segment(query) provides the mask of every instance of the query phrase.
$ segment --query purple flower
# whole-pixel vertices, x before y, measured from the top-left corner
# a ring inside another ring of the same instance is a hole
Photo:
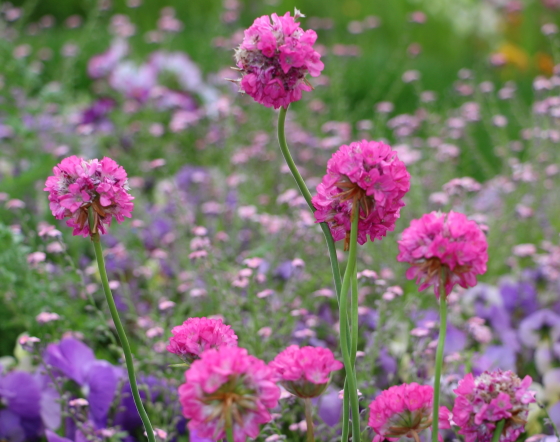
[[[536,348],[540,341],[544,339],[549,339],[553,342],[557,342],[560,338],[560,316],[547,309],[543,309],[533,313],[524,319],[519,325],[519,338],[524,345],[531,348]]]

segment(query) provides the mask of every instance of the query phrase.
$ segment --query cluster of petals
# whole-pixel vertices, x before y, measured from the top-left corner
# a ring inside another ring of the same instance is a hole
[[[317,34],[312,30],[303,31],[295,20],[300,16],[297,11],[293,18],[288,11],[283,17],[273,13],[271,17],[263,16],[255,20],[252,26],[245,30],[243,41],[235,54],[236,63],[243,76],[240,82],[241,89],[256,101],[268,107],[287,107],[290,103],[301,99],[302,91],[310,91],[313,87],[304,79],[307,73],[314,77],[319,76],[325,65],[320,60],[320,54],[312,48],[317,38]]]
[[[386,439],[395,441],[406,435],[416,435],[415,439],[418,440],[418,433],[431,426],[432,421],[433,387],[420,385],[416,383],[411,383],[391,387],[380,394],[369,406],[370,412],[368,424],[376,433],[373,442],[380,442]],[[440,428],[450,428],[444,425]]]
[[[315,215],[317,222],[327,222],[335,241],[347,238],[351,229],[351,216],[355,207],[359,211],[358,238],[359,244],[364,244],[369,236],[372,241],[383,238],[387,232],[394,230],[395,222],[400,216],[400,208],[404,206],[402,199],[410,187],[410,177],[405,165],[390,146],[381,142],[362,140],[363,141],[341,146],[328,162],[326,174],[317,188],[317,194],[311,199],[316,210]]]
[[[220,440],[225,437],[225,423],[230,412],[235,442],[244,442],[247,437],[256,438],[260,431],[259,426],[270,421],[272,417],[269,410],[277,406],[281,391],[275,382],[275,371],[259,359],[248,354],[245,349],[238,347],[222,347],[205,351],[199,360],[194,361],[191,367],[185,372],[186,383],[179,387],[180,402],[184,416],[189,419],[188,428],[199,436],[213,440]]]
[[[190,363],[199,358],[204,351],[210,349],[216,349],[224,346],[231,347],[236,347],[238,338],[229,325],[225,325],[221,319],[211,319],[203,317],[201,318],[189,318],[182,324],[173,328],[167,349],[168,351],[177,355],[186,362]]]
[[[291,393],[302,398],[318,397],[326,388],[330,379],[331,372],[339,370],[343,367],[343,364],[335,359],[333,354],[328,348],[306,346],[301,348],[296,345],[291,345],[275,357],[275,359],[269,365],[275,370],[282,385]]]
[[[454,391],[457,395],[452,412],[452,422],[460,427],[459,434],[463,435],[466,442],[491,442],[497,422],[501,420],[506,420],[499,442],[515,442],[524,431],[529,411],[529,404],[535,402],[535,392],[528,389],[533,379],[527,375],[522,381],[514,372],[497,370],[493,372],[485,372],[476,378],[470,373],[465,376]]]
[[[73,228],[73,234],[87,236],[98,231],[105,233],[105,226],[110,226],[113,216],[120,224],[126,217],[130,217],[134,206],[132,202],[133,198],[128,192],[129,188],[126,171],[113,160],[106,157],[100,161],[96,159],[88,160],[75,156],[71,156],[62,160],[60,164],[53,168],[54,175],[49,177],[46,181],[44,190],[49,192],[50,208],[56,219],[68,218],[67,225]],[[89,207],[93,208],[95,222],[93,232],[90,232],[88,220],[88,212]]]
[[[451,211],[447,214],[439,212],[432,212],[412,221],[409,227],[403,231],[401,239],[398,243],[399,249],[398,261],[411,263],[411,267],[407,271],[405,276],[409,279],[416,279],[420,291],[433,285],[436,298],[440,295],[440,277],[444,284],[445,291],[447,296],[457,283],[464,288],[476,286],[476,276],[486,272],[486,265],[488,258],[486,237],[476,222],[468,219],[464,214]]]

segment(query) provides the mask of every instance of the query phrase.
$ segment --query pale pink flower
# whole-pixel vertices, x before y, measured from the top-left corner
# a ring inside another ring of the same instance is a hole
[[[460,427],[459,433],[465,436],[465,442],[490,442],[498,421],[505,419],[505,425],[499,440],[501,442],[514,442],[523,433],[529,411],[529,404],[535,402],[535,392],[527,390],[533,380],[527,375],[522,381],[514,372],[498,370],[493,372],[485,372],[476,378],[470,373],[465,376],[454,391],[457,395],[452,412],[452,420],[454,424]]]
[[[90,77],[95,79],[104,77],[111,73],[112,70],[116,67],[118,63],[128,52],[128,43],[122,39],[116,39],[111,45],[109,49],[104,53],[93,56],[88,63],[88,73]]]
[[[398,243],[400,252],[396,260],[402,262],[409,262],[411,266],[406,273],[407,279],[415,279],[421,291],[433,285],[435,294],[439,299],[440,289],[440,279],[443,280],[446,295],[448,295],[457,283],[464,288],[476,286],[476,276],[486,272],[486,265],[488,258],[487,250],[488,246],[485,235],[475,221],[470,220],[463,214],[451,211],[447,214],[439,212],[432,212],[412,221],[409,227],[403,231],[401,239]]]
[[[288,11],[283,17],[273,13],[271,17],[263,16],[255,20],[252,26],[245,30],[243,42],[236,51],[235,56],[236,63],[243,76],[239,81],[241,90],[249,95],[256,101],[268,107],[287,107],[290,103],[301,99],[302,91],[311,91],[312,87],[304,76],[308,73],[313,77],[319,76],[325,65],[320,61],[320,55],[313,47],[318,35],[312,30],[303,31],[295,20],[301,16],[297,10],[295,16],[291,17]]]
[[[248,354],[246,349],[235,347],[222,347],[218,349],[210,349],[203,353],[200,360],[195,361],[185,374],[186,382],[178,388],[183,414],[189,421],[188,426],[191,431],[196,431],[199,437],[220,440],[225,437],[225,428],[226,416],[230,412],[235,442],[245,442],[247,437],[256,438],[260,431],[259,425],[271,421],[272,417],[269,410],[276,406],[280,397],[280,389],[275,383],[274,371],[262,361]]]
[[[306,346],[301,348],[296,345],[291,345],[275,357],[275,359],[270,363],[270,367],[275,370],[283,387],[288,391],[298,397],[303,398],[313,398],[322,394],[325,390],[329,382],[331,372],[339,370],[343,367],[343,364],[335,359],[333,354],[328,348]]]
[[[360,216],[358,228],[358,244],[364,244],[369,236],[371,241],[383,238],[387,232],[394,230],[395,222],[400,216],[400,208],[405,205],[402,199],[410,187],[410,176],[404,163],[400,161],[396,152],[389,146],[381,142],[363,140],[342,146],[333,155],[327,165],[327,172],[322,181],[317,187],[317,194],[311,199],[316,209],[315,216],[317,222],[327,222],[335,241],[345,239],[345,249],[348,249],[353,208],[356,208],[356,216]]]
[[[211,319],[203,317],[201,318],[189,318],[181,325],[174,327],[167,348],[168,351],[177,355],[188,363],[198,359],[205,350],[223,347],[236,347],[238,338],[229,325],[224,325],[221,319]]]
[[[134,198],[127,192],[129,190],[126,171],[113,160],[106,157],[100,161],[96,159],[88,161],[75,155],[65,159],[53,169],[54,175],[49,177],[46,181],[44,190],[49,192],[50,208],[56,219],[71,218],[66,221],[68,226],[74,228],[73,234],[85,236],[99,232],[103,234],[111,223],[113,216],[120,224],[126,216],[130,218],[134,206],[131,202]],[[88,221],[88,210],[92,206],[94,221],[93,230],[91,233]]]
[[[425,429],[432,426],[433,386],[423,386],[416,383],[412,383],[391,387],[383,392],[369,405],[370,413],[368,424],[376,433],[373,442],[381,442],[385,440],[398,441],[402,436],[413,437],[418,441],[418,434]],[[439,411],[440,428],[450,428],[447,416],[447,410],[443,407]]]

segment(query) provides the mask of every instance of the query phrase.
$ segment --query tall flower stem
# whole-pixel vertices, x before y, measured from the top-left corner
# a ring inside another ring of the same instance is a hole
[[[355,373],[353,368],[355,356],[351,356],[351,339],[348,335],[349,329],[347,325],[348,321],[348,294],[353,276],[356,270],[357,242],[357,236],[359,216],[359,212],[353,210],[352,215],[352,224],[350,236],[350,244],[349,248],[348,261],[343,280],[340,295],[339,309],[340,331],[340,342],[346,374],[347,390],[344,394],[349,393],[349,399],[352,416],[352,433],[354,442],[360,441],[360,423],[359,406]]]
[[[358,312],[358,291],[357,274],[356,261],[354,264],[354,269],[352,273],[351,290],[351,354],[353,366],[355,368],[357,350],[358,340],[359,335],[358,330],[359,315]],[[355,215],[358,217],[358,214]]]
[[[446,294],[443,276],[440,276],[440,285],[439,289],[440,295],[440,326],[438,344],[436,355],[435,366],[434,393],[433,403],[432,424],[432,442],[438,442],[438,422],[440,398],[440,385],[443,360],[443,353],[446,335],[447,323],[447,309]]]
[[[285,121],[288,108],[282,107],[279,112],[278,121],[278,138],[281,150],[285,160],[291,172],[302,195],[306,201],[311,211],[316,211],[311,201],[312,197],[292,157],[287,144],[285,134]],[[329,254],[334,283],[338,302],[340,308],[341,288],[342,283],[335,244],[328,226],[326,223],[319,223],[325,237]],[[347,442],[349,430],[349,401],[348,382],[345,380],[344,389],[342,435],[342,440]],[[345,327],[349,346],[351,345],[350,334],[348,327],[348,321],[340,321],[341,329]]]
[[[505,420],[503,419],[499,421],[498,422],[494,431],[492,439],[492,442],[499,442],[500,438],[501,435],[505,424]]]
[[[118,313],[109,284],[104,259],[100,241],[100,234],[97,232],[90,235],[93,243],[99,271],[101,281],[109,308],[123,351],[125,359],[127,371],[134,402],[143,424],[146,431],[147,437],[149,442],[155,442],[154,432],[151,423],[143,405],[138,389],[130,346]],[[89,217],[90,231],[93,231],[94,222],[93,217],[93,211],[91,207],[89,209]]]
[[[310,398],[306,398],[304,399],[305,409],[305,413],[307,428],[307,442],[315,442],[314,435],[313,421],[312,406],[311,400]]]
[[[232,419],[231,412],[231,405],[230,405],[226,407],[225,424],[226,438],[227,442],[234,442],[233,431]]]

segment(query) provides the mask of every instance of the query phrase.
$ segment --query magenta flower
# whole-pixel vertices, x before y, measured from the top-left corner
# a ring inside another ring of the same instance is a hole
[[[313,197],[312,202],[316,209],[315,216],[317,222],[327,222],[335,241],[345,239],[345,250],[348,249],[352,212],[355,206],[359,212],[358,239],[359,244],[365,244],[368,234],[372,241],[384,237],[388,231],[394,230],[395,222],[400,216],[400,208],[405,205],[402,199],[410,187],[410,176],[403,162],[399,160],[396,152],[389,146],[381,142],[363,140],[342,146],[333,155],[327,165],[327,172],[322,181],[317,187],[317,195]]]
[[[403,436],[412,437],[419,442],[419,433],[432,426],[433,387],[420,385],[416,383],[412,383],[391,387],[380,394],[370,405],[370,414],[368,425],[377,433],[372,442],[381,442],[386,439],[395,441]],[[445,423],[448,411],[442,406],[438,418],[441,422],[440,428],[449,428],[449,425]]]
[[[514,372],[497,370],[493,372],[485,372],[476,378],[470,373],[465,376],[454,391],[457,395],[452,412],[452,422],[460,428],[459,433],[465,436],[465,442],[491,442],[497,422],[505,418],[505,424],[499,442],[514,442],[523,433],[528,415],[529,404],[535,402],[535,392],[527,390],[533,380],[527,375],[522,381]]]
[[[168,351],[177,355],[186,362],[190,363],[199,358],[204,351],[210,349],[217,349],[224,346],[229,347],[237,347],[237,340],[238,338],[229,325],[224,325],[221,319],[209,319],[204,317],[202,318],[189,318],[181,325],[174,327],[167,348]]]
[[[106,157],[100,161],[96,159],[87,161],[77,156],[72,156],[62,160],[60,164],[53,168],[54,176],[50,176],[46,181],[44,190],[49,192],[50,208],[56,219],[71,218],[66,222],[69,227],[74,227],[73,234],[86,237],[99,231],[103,234],[107,231],[105,226],[110,226],[113,216],[120,224],[126,216],[130,218],[134,206],[131,202],[134,198],[127,192],[129,190],[126,171],[113,160]],[[94,225],[91,233],[88,221],[88,208],[93,207],[94,219]]]
[[[330,372],[339,370],[343,367],[342,363],[334,359],[333,353],[327,348],[305,346],[300,348],[296,345],[291,345],[275,357],[275,359],[269,364],[276,372],[282,385],[291,393],[300,398],[313,398],[319,396],[325,391],[330,379]]]
[[[401,239],[398,243],[400,252],[396,260],[402,262],[407,262],[412,265],[406,272],[407,279],[416,279],[420,291],[433,285],[435,294],[439,299],[440,276],[444,282],[445,291],[447,296],[457,283],[464,288],[476,286],[476,275],[485,273],[488,258],[486,237],[476,222],[470,220],[463,214],[450,211],[448,215],[440,212],[432,212],[412,221],[409,227],[403,231]]]
[[[200,437],[220,440],[225,437],[225,422],[231,415],[231,420],[235,442],[244,442],[247,436],[255,439],[259,433],[259,426],[270,421],[271,417],[269,410],[277,405],[280,395],[280,389],[275,383],[275,372],[262,361],[248,354],[246,349],[236,347],[223,347],[205,351],[198,360],[194,361],[190,369],[185,373],[186,383],[179,387],[179,393],[183,414],[189,421],[188,426],[191,431],[195,430]]]
[[[243,76],[240,83],[241,90],[249,95],[256,101],[268,107],[286,107],[292,102],[300,100],[302,91],[309,91],[313,89],[304,76],[308,73],[314,77],[319,76],[325,65],[320,60],[320,54],[312,48],[317,38],[317,34],[312,30],[303,31],[295,20],[301,16],[296,9],[295,17],[291,17],[289,12],[280,17],[276,14],[270,16],[263,16],[255,20],[252,26],[245,31],[243,42],[236,51],[235,56],[236,63]]]

